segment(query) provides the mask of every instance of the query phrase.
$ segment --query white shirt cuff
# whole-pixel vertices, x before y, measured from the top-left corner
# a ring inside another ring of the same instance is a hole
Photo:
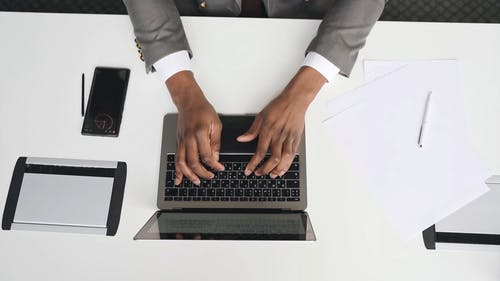
[[[164,57],[159,60],[153,64],[154,69],[155,69],[162,81],[165,81],[172,76],[177,73],[181,71],[186,71],[184,70],[192,71],[192,65],[187,50],[183,50],[181,51],[175,52]]]
[[[302,65],[303,66],[308,66],[313,68],[322,74],[328,82],[333,82],[335,78],[339,72],[339,68],[335,66],[335,65],[325,58],[319,54],[311,51],[307,55]]]

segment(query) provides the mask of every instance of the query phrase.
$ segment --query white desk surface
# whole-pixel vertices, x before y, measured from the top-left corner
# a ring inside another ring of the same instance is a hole
[[[327,133],[322,130],[321,121],[326,117],[325,100],[363,83],[362,59],[429,59],[458,58],[461,62],[466,101],[474,145],[493,173],[500,173],[500,25],[468,24],[380,22],[375,26],[350,79],[341,78],[333,85],[326,86],[310,108],[307,117],[308,187],[308,209],[318,240],[313,242],[142,241],[132,241],[133,237],[155,210],[162,120],[164,114],[175,110],[165,88],[155,75],[145,75],[143,62],[139,61],[131,25],[127,16],[0,13],[0,131],[0,206],[4,206],[13,167],[18,156],[39,156],[127,161],[128,175],[119,230],[116,237],[13,231],[0,231],[0,280],[288,280],[500,280],[500,252],[426,251],[420,237],[408,242],[400,241],[383,216],[379,207],[360,180],[356,171],[348,170],[330,144]],[[240,113],[257,112],[283,88],[301,63],[305,49],[320,22],[315,20],[184,18],[183,22],[195,56],[193,61],[199,83],[218,111],[224,113]],[[116,139],[81,136],[80,95],[80,74],[85,71],[89,90],[93,71],[96,65],[128,67],[132,70],[120,137]]]

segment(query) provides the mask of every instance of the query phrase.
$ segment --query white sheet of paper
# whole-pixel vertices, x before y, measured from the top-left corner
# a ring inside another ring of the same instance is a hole
[[[364,60],[363,64],[364,70],[364,78],[365,82],[368,82],[384,76],[405,66],[410,65],[420,64],[425,65],[432,69],[433,66],[442,65],[446,65],[455,67],[459,66],[457,60],[448,59],[446,60],[388,60]]]
[[[328,105],[331,116],[324,123],[331,134],[334,145],[364,180],[382,206],[389,220],[404,240],[412,238],[423,230],[485,193],[488,189],[484,182],[488,175],[472,149],[467,137],[464,112],[463,97],[460,93],[457,64],[454,60],[436,64],[431,69],[426,63],[395,66],[397,70],[385,75],[376,77],[374,81],[331,101]],[[429,112],[428,122],[424,137],[424,147],[418,147],[417,142],[426,97],[429,90],[433,91]]]

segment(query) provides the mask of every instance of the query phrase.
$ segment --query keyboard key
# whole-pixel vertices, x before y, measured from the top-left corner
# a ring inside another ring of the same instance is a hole
[[[239,181],[237,180],[230,180],[230,186],[231,188],[235,188],[239,187]]]
[[[286,183],[286,187],[289,188],[299,188],[300,184],[299,185],[299,180],[287,180]]]
[[[238,197],[240,197],[244,195],[244,190],[242,189],[236,189],[235,191],[235,195]]]
[[[175,178],[174,174],[176,173],[172,171],[167,171],[166,176],[166,180],[174,180]]]
[[[275,188],[277,187],[276,182],[276,180],[267,180],[267,187],[270,188]]]
[[[165,191],[165,196],[177,196],[178,194],[178,189],[174,188],[167,188]]]
[[[165,197],[165,201],[173,201],[173,197]]]
[[[280,197],[276,199],[278,200],[276,201],[285,201],[286,199],[287,198]]]
[[[215,189],[207,189],[207,194],[210,198],[211,197],[215,196]]]
[[[267,200],[271,202],[275,202],[276,200],[276,198],[272,197],[268,197]]]
[[[247,178],[244,173],[244,172],[241,171],[237,173],[238,180],[239,179],[247,179]]]
[[[188,190],[184,188],[180,188],[182,189],[179,189],[179,196],[187,196],[188,194]]]
[[[293,162],[299,162],[299,155],[296,155],[294,158]]]
[[[256,197],[252,197],[248,199],[250,200],[249,201],[253,202],[257,201],[257,198]]]
[[[174,201],[182,201],[182,197],[174,197]]]
[[[174,180],[167,180],[166,182],[166,186],[164,187],[173,187],[174,185]]]
[[[268,197],[270,197],[272,193],[271,194],[271,189],[263,189],[262,191],[263,196]]]
[[[230,197],[234,196],[234,189],[225,189],[225,196]]]
[[[188,195],[191,196],[196,196],[197,194],[197,189],[191,188],[192,189],[188,189]]]
[[[191,181],[186,178],[185,177],[182,181],[181,186],[186,187],[192,187],[193,185]]]
[[[229,197],[223,197],[222,196],[221,201],[229,201]]]
[[[235,171],[239,171],[243,168],[241,168],[241,163],[233,163],[232,165],[232,169]]]
[[[239,178],[237,176],[237,172],[229,172],[228,175],[228,179],[235,179]]]
[[[249,199],[245,197],[242,197],[238,199],[243,202],[248,201],[249,201]]]
[[[286,179],[299,179],[299,172],[292,171],[291,173],[290,171],[286,173],[285,172],[284,177]]]
[[[276,180],[276,184],[278,188],[285,188],[285,182],[286,184],[285,180],[279,179],[281,180]]]
[[[175,160],[175,154],[168,154],[167,157],[167,161],[170,162],[174,162]]]
[[[224,196],[224,189],[216,189],[216,196],[220,196],[218,197]]]
[[[282,192],[282,196],[285,197],[289,197],[290,195],[290,189],[283,189]]]
[[[201,201],[201,197],[195,197],[194,196],[193,201]]]
[[[223,163],[224,166],[226,171],[230,171],[234,170],[232,168],[232,163]]]
[[[201,182],[200,186],[203,187],[211,187],[211,180],[202,179]]]
[[[172,162],[168,162],[167,165],[167,170],[174,171],[175,171],[175,164]]]
[[[214,173],[216,172],[216,170],[209,166],[204,163],[202,163],[202,166],[208,171]]]
[[[262,195],[262,189],[254,189],[254,193],[253,191],[255,197],[261,197]]]
[[[190,201],[193,199],[190,197],[183,197],[183,201]]]
[[[220,201],[220,198],[218,197],[211,197],[211,201]]]
[[[203,197],[207,196],[207,189],[203,188],[198,188],[197,191],[197,196]]]
[[[221,186],[219,186],[223,188],[227,188],[231,185],[230,184],[229,180],[221,180]]]
[[[257,182],[257,186],[260,188],[266,188],[267,186],[267,181],[265,180],[258,180]]]
[[[253,189],[245,189],[244,191],[244,195],[248,197],[254,196],[253,195]]]
[[[227,179],[228,177],[228,173],[226,172],[219,172],[218,174],[220,179]]]
[[[248,187],[251,188],[257,188],[257,180],[249,180],[248,183]]]
[[[286,199],[288,200],[286,201],[293,201],[297,202],[301,200],[298,198],[291,197]]]
[[[275,197],[281,197],[281,189],[273,189],[272,192],[272,196]]]
[[[239,198],[235,197],[231,197],[230,200],[231,201],[239,201]]]
[[[292,189],[291,192],[291,196],[294,197],[300,197],[300,190],[298,189]]]
[[[292,163],[289,169],[289,171],[299,171],[299,163]]]
[[[210,197],[204,197],[203,196],[202,201],[210,201]]]
[[[212,180],[211,185],[213,187],[220,187],[221,185],[221,181],[219,180]]]
[[[248,181],[246,180],[240,180],[239,182],[239,186],[242,188],[247,188],[248,186]]]
[[[257,201],[267,201],[267,198],[263,197],[261,197],[257,199],[259,200]]]

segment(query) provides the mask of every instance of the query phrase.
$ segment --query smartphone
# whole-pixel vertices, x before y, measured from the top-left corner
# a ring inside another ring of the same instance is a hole
[[[87,135],[118,137],[119,133],[122,116],[128,83],[130,73],[129,69],[122,68],[96,67],[94,71],[93,79],[81,133]]]

